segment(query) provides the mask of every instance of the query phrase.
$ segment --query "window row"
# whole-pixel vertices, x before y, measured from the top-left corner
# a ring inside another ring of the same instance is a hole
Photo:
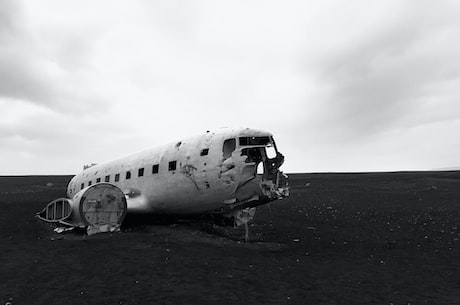
[[[172,171],[176,170],[177,166],[177,161],[170,161],[168,165],[168,171]],[[152,167],[152,174],[156,174],[159,173],[159,164],[154,164]],[[138,175],[136,176],[140,177],[144,176],[144,168],[139,168],[138,171]],[[131,171],[127,171],[125,174],[125,180],[127,180],[131,179]],[[118,173],[114,175],[114,182],[116,182],[120,181],[120,173]],[[104,182],[110,182],[112,176],[108,175],[107,174],[104,178]],[[95,183],[99,183],[101,182],[101,178],[97,178]],[[85,183],[81,183],[81,189],[85,188]],[[89,181],[87,185],[87,186],[91,186],[93,181]]]

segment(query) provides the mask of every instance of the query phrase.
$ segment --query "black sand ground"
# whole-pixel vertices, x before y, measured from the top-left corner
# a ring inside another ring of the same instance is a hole
[[[34,219],[34,213],[42,209],[47,202],[64,195],[69,176],[13,177],[0,177],[0,304],[190,304],[460,304],[460,172],[422,172],[416,173],[338,174],[302,174],[290,176],[291,197],[260,208],[251,229],[251,242],[246,244],[236,241],[243,231],[231,229],[221,230],[193,224],[125,226],[122,233],[85,236],[72,234],[56,235],[48,225]]]

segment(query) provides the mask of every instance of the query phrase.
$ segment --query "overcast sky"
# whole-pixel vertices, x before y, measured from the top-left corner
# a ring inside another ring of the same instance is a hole
[[[51,174],[77,174],[85,163],[106,161],[137,151],[224,126],[244,126],[273,132],[280,151],[286,156],[285,172],[423,170],[460,166],[460,1],[338,1],[124,1],[0,0],[0,175]]]

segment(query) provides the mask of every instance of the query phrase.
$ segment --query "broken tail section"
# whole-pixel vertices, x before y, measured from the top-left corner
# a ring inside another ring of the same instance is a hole
[[[127,204],[125,196],[121,190],[115,186],[107,183],[100,183],[86,188],[77,193],[72,199],[60,198],[48,203],[46,207],[40,212],[36,214],[37,218],[46,222],[68,227],[81,228],[86,228],[88,235],[103,232],[110,232],[119,231],[122,222],[126,215],[127,209]],[[57,230],[61,232],[66,230]]]

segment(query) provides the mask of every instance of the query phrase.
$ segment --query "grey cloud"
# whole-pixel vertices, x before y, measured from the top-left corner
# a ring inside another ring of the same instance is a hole
[[[33,47],[30,43],[26,34],[19,24],[19,20],[21,17],[21,8],[8,1],[3,1],[0,1],[0,97],[18,99],[22,99],[30,101],[37,101],[46,105],[51,100],[52,92],[50,84],[49,85],[34,61],[37,54]]]
[[[78,31],[70,33],[64,29],[54,29],[50,31],[44,30],[41,36],[37,36],[37,31],[21,24],[22,14],[22,8],[8,1],[0,0],[0,98],[8,99],[12,103],[18,100],[46,107],[62,113],[78,115],[85,112],[101,112],[105,110],[106,101],[99,95],[86,88],[84,92],[78,87],[79,73],[85,74],[85,69],[92,70],[85,63],[85,56],[91,51],[91,45],[97,35],[86,30],[87,35]]]
[[[17,14],[18,8],[15,2],[7,0],[1,0],[0,3],[0,43],[2,42],[5,37],[5,36],[9,36],[15,27],[15,18]]]
[[[51,103],[53,94],[52,90],[47,83],[45,79],[41,78],[38,71],[28,65],[29,60],[26,58],[0,51],[0,97],[22,99],[30,101],[35,101],[47,105]]]
[[[77,77],[73,75],[73,71],[60,70],[58,75],[50,75],[48,69],[54,69],[55,63],[34,54],[33,50],[25,51],[17,49],[5,52],[0,49],[0,98],[6,98],[12,103],[18,100],[45,107],[61,113],[78,115],[89,112],[98,113],[106,110],[106,106],[107,102],[98,94],[86,88],[82,91],[74,82]],[[68,82],[63,82],[65,77]]]
[[[431,94],[436,95],[444,83],[459,77],[460,65],[458,54],[449,49],[460,50],[453,40],[438,38],[450,34],[454,40],[459,31],[459,24],[448,17],[441,21],[435,13],[433,17],[429,11],[423,9],[418,11],[408,11],[395,23],[373,31],[370,35],[352,45],[347,45],[323,60],[318,68],[320,80],[326,83],[331,90],[325,100],[330,110],[330,119],[335,121],[342,128],[348,130],[350,136],[361,135],[368,135],[385,130],[401,122],[405,114],[417,111],[424,99]]]

